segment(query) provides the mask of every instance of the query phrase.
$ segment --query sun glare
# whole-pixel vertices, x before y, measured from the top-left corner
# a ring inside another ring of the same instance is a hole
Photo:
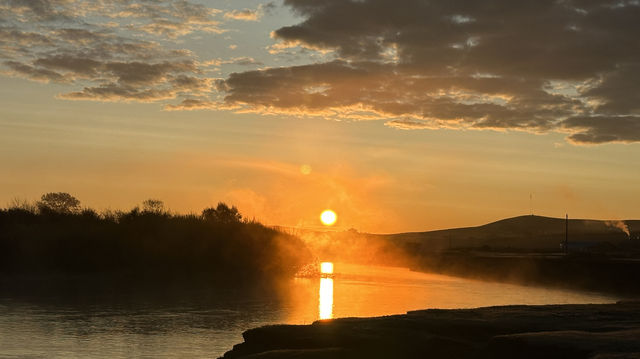
[[[337,216],[335,212],[331,210],[326,210],[321,213],[320,217],[321,221],[325,226],[329,226],[333,225],[336,221],[337,220]]]
[[[319,301],[319,318],[320,320],[333,318],[333,278],[320,278]]]
[[[306,164],[305,164],[300,167],[300,172],[305,175],[309,175],[311,173],[312,169],[310,165]]]
[[[320,266],[321,272],[323,274],[333,274],[333,263],[331,262],[322,262]]]

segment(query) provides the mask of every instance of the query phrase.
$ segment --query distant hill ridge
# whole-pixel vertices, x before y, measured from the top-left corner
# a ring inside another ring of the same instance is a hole
[[[422,246],[422,250],[443,250],[449,248],[469,248],[478,247],[532,249],[557,249],[565,237],[565,219],[530,215],[525,215],[505,219],[479,226],[429,231],[379,235],[399,244],[413,243]],[[569,219],[569,242],[613,242],[633,240],[640,238],[640,220],[607,220]]]

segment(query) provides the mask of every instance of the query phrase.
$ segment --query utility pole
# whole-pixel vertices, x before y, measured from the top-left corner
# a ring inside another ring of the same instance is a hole
[[[568,214],[566,214],[565,225],[565,240],[564,245],[565,253],[568,253],[569,249],[568,248]]]

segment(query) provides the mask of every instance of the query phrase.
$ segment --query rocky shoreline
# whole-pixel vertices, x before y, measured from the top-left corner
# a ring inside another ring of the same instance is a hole
[[[309,325],[274,325],[252,329],[243,333],[244,341],[225,354],[225,359],[292,358],[431,358],[595,358],[599,359],[640,358],[640,301],[628,301],[609,304],[523,306],[508,306],[450,310],[435,309],[415,311],[402,315],[368,318],[347,318],[314,322]]]

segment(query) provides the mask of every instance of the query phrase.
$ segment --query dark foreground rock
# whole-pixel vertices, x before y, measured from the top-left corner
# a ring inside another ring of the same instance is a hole
[[[597,359],[640,358],[640,302],[620,302],[615,304],[581,305],[511,306],[453,310],[429,310],[415,311],[402,315],[371,318],[348,318],[316,322],[310,325],[275,325],[248,330],[243,335],[245,341],[225,354],[224,358],[414,358],[590,358]]]

